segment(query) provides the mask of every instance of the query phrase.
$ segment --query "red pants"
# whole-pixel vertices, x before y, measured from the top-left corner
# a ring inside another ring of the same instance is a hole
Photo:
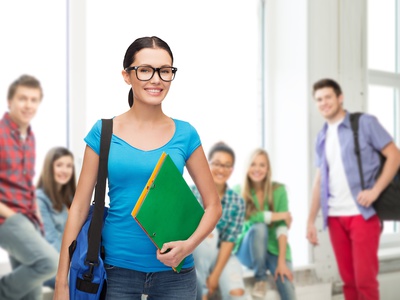
[[[379,300],[379,284],[377,278],[379,270],[378,251],[381,228],[379,219],[376,215],[365,221],[361,215],[356,216],[332,217],[328,217],[328,228],[340,275],[344,283],[343,290],[346,300]]]

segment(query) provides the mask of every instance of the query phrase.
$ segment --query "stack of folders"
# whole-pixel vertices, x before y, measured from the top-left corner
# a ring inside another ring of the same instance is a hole
[[[188,239],[196,229],[204,213],[204,210],[194,195],[180,172],[168,154],[163,152],[155,167],[132,212],[133,217],[141,227],[158,249],[161,249],[164,243]],[[173,268],[175,272],[180,272],[184,259],[177,267]]]

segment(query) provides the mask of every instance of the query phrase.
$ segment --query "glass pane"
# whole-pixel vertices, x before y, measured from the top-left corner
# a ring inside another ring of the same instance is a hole
[[[378,70],[392,72],[396,72],[396,12],[396,5],[395,4],[396,0],[387,0],[383,1],[379,0],[368,0],[368,17],[367,21],[368,31],[368,68]]]
[[[163,108],[168,116],[191,122],[199,132],[206,152],[216,141],[223,140],[235,149],[237,157],[246,157],[248,150],[260,144],[260,127],[259,108],[260,104],[259,85],[259,26],[257,16],[258,3],[245,0],[236,1],[224,0],[204,0],[196,6],[195,13],[181,12],[175,8],[182,6],[183,1],[177,0],[167,1],[163,0],[143,1],[122,0],[114,1],[112,5],[107,1],[89,0],[87,4],[87,85],[88,129],[92,126],[94,121],[101,117],[118,115],[128,109],[127,95],[129,90],[121,75],[123,56],[133,39],[153,33],[163,39],[169,44],[174,55],[174,65],[178,70],[168,95],[163,104]],[[233,184],[241,181],[245,165],[237,164],[230,180]],[[246,63],[239,79],[234,76],[237,72],[238,64]],[[181,33],[182,24],[191,30],[186,34]],[[147,13],[136,13],[132,19],[132,12],[151,12],[151,22]],[[247,130],[243,130],[243,123],[237,120],[245,120]],[[214,120],[218,120],[218,126],[211,126]],[[185,177],[191,184],[191,179],[185,171]],[[99,47],[99,40],[108,41]],[[245,106],[241,105],[240,99],[245,99]],[[225,13],[229,6],[229,15]],[[238,23],[238,17],[244,21]],[[203,22],[206,15],[208,22]]]
[[[0,106],[0,118],[8,110],[6,96],[10,84],[22,74],[34,75],[42,84],[44,98],[32,123],[32,127],[36,138],[36,178],[40,173],[45,155],[50,148],[56,146],[66,146],[67,125],[66,120],[66,84],[67,80],[66,63],[66,9],[65,1],[41,0],[42,1],[21,0],[17,1],[0,1],[0,28],[1,44],[0,67],[0,93],[1,97]],[[9,260],[5,251],[0,251],[0,264]]]
[[[36,139],[36,177],[38,176],[43,164],[44,156],[51,146],[66,146],[67,125],[66,120],[66,93],[67,74],[66,70],[67,62],[66,55],[67,51],[66,42],[66,7],[64,1],[43,0],[39,1],[21,0],[17,1],[0,1],[0,27],[1,45],[0,66],[0,96],[6,97],[9,85],[22,74],[34,75],[41,83],[43,90],[44,97],[36,115],[32,121],[32,126]],[[1,117],[7,109],[7,100],[0,101]]]
[[[379,121],[391,135],[395,138],[397,133],[395,129],[396,113],[396,106],[395,89],[388,87],[370,85],[367,106],[367,111],[377,117]]]
[[[399,91],[393,88],[388,87],[369,85],[369,93],[367,105],[368,105],[367,111],[371,114],[376,116],[380,122],[385,128],[393,137],[395,141],[399,141],[399,133],[397,129],[398,119],[398,95]],[[384,233],[391,233],[400,232],[399,227],[399,223],[393,222],[385,222],[384,227]]]

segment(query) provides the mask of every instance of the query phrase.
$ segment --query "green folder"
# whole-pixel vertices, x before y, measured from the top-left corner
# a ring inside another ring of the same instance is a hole
[[[155,167],[132,212],[132,215],[159,250],[161,249],[164,243],[174,241],[185,240],[189,238],[197,228],[200,221],[204,213],[204,210],[194,195],[180,172],[168,154],[163,152]],[[184,259],[177,267],[173,268],[176,272],[180,272]]]

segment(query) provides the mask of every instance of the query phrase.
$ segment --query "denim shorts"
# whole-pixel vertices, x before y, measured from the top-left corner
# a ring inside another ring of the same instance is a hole
[[[146,273],[105,264],[107,275],[107,300],[138,300],[142,299],[142,295],[147,295],[147,300],[195,300],[197,291],[196,280],[196,272],[194,267],[183,269],[178,273],[174,272],[173,270],[169,271]]]

